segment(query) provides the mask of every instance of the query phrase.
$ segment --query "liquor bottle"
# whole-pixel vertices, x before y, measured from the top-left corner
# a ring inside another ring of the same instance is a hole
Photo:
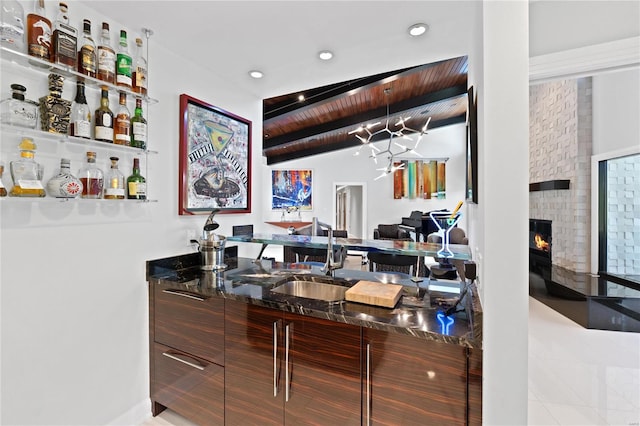
[[[103,173],[96,165],[96,152],[86,152],[87,161],[84,167],[80,169],[78,176],[83,186],[81,198],[98,199],[102,197],[103,189]]]
[[[113,112],[109,109],[108,86],[102,86],[101,93],[100,107],[95,112],[95,139],[104,142],[113,142],[114,127],[113,118]]]
[[[81,78],[76,81],[76,95],[75,99],[72,103],[71,108],[70,135],[72,136],[89,139],[91,138],[91,113],[85,97],[85,85]]]
[[[103,21],[102,26],[101,42],[98,48],[98,78],[109,83],[115,83],[115,72],[116,54],[114,50],[111,46],[109,24]]]
[[[142,102],[142,98],[136,98],[136,106],[134,111],[134,115],[131,119],[131,146],[145,150],[146,150],[147,124],[147,120],[143,117]]]
[[[130,89],[132,86],[132,59],[129,53],[127,41],[127,34],[125,30],[120,30],[120,38],[119,47],[116,56],[116,84]]]
[[[141,38],[136,38],[136,45],[137,47],[135,59],[133,65],[133,91],[140,94],[147,95],[147,61],[144,54],[142,40]]]
[[[3,0],[0,15],[0,43],[4,46],[19,52],[24,52],[24,38],[25,34],[24,21],[24,9],[17,0]]]
[[[45,197],[46,195],[44,188],[41,181],[43,174],[43,167],[34,160],[36,145],[31,138],[24,137],[19,145],[20,153],[20,160],[10,161],[10,166],[11,176],[14,184],[9,193],[10,196],[21,197]]]
[[[98,60],[97,57],[97,50],[96,45],[91,35],[91,21],[87,19],[83,19],[83,32],[82,37],[79,43],[80,48],[78,51],[77,66],[78,64],[78,72],[95,78],[97,73]]]
[[[58,174],[50,179],[47,183],[47,190],[50,196],[61,198],[76,198],[82,194],[83,188],[82,182],[71,173],[70,166],[70,159],[61,158],[60,169]]]
[[[48,77],[49,88],[50,94],[40,98],[39,102],[40,112],[41,130],[53,133],[58,133],[67,134],[69,126],[71,111],[71,102],[61,98],[65,78],[57,74],[51,73]]]
[[[7,196],[7,192],[6,188],[3,183],[2,178],[2,176],[4,172],[4,163],[0,161],[0,197],[5,197]]]
[[[47,61],[51,61],[52,52],[51,39],[52,34],[51,21],[46,18],[46,13],[44,4],[44,0],[34,0],[34,12],[27,15],[27,32],[28,54],[34,57]]]
[[[130,130],[131,123],[130,118],[130,112],[126,105],[126,93],[120,91],[119,98],[119,106],[115,117],[114,130],[114,138],[113,142],[116,144],[129,146],[131,141]]]
[[[77,29],[69,24],[68,11],[68,7],[66,3],[60,1],[58,15],[54,23],[53,34],[53,58],[52,62],[69,66],[75,70],[77,65]]]
[[[134,157],[133,164],[132,174],[127,179],[127,199],[133,199],[146,200],[146,180],[140,173],[139,159]]]
[[[125,194],[124,175],[119,171],[118,166],[119,157],[110,157],[111,163],[111,167],[106,173],[105,177],[104,198],[107,199],[125,199]]]
[[[34,129],[37,125],[37,112],[38,106],[35,102],[25,99],[26,88],[19,84],[11,84],[12,94],[11,98],[3,100],[0,104],[0,122],[12,125],[30,128]]]

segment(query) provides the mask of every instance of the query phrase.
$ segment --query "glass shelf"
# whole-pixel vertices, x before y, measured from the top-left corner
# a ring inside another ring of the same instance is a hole
[[[97,199],[75,198],[61,198],[49,196],[48,195],[44,197],[14,197],[8,196],[4,197],[0,197],[0,203],[4,200],[11,200],[11,202],[32,202],[36,201],[39,203],[45,202],[54,203],[58,202],[59,203],[110,203],[116,205],[123,202],[128,204],[135,203],[145,204],[146,203],[155,203],[159,201],[154,199],[155,200],[146,199],[148,200],[122,199],[103,199],[105,198]],[[6,189],[9,191],[10,187]]]
[[[37,71],[48,74],[52,72],[62,75],[66,77],[81,78],[84,80],[86,86],[98,89],[102,86],[106,86],[117,92],[123,92],[135,97],[141,98],[150,105],[158,103],[158,100],[154,99],[142,94],[134,92],[133,90],[110,83],[79,73],[74,69],[62,64],[56,64],[30,56],[25,53],[15,51],[4,46],[0,46],[0,55],[3,59],[8,60],[24,67]]]
[[[369,240],[354,238],[340,238],[334,237],[334,246],[343,246],[350,250],[416,256],[437,257],[442,244],[396,240]],[[226,241],[259,243],[266,245],[271,244],[287,246],[318,248],[326,248],[328,244],[328,237],[317,236],[275,234],[252,234],[254,235],[227,236]],[[448,259],[463,260],[471,260],[471,253],[469,245],[462,245],[450,244],[450,249],[453,255]]]
[[[14,126],[7,124],[0,124],[0,129],[2,133],[13,134],[21,137],[26,136],[35,139],[35,140],[44,139],[52,140],[79,146],[91,146],[111,150],[134,153],[145,154],[157,154],[157,151],[145,150],[138,148],[90,139],[87,139],[75,137],[64,134],[47,132],[35,129],[31,129],[23,127]]]

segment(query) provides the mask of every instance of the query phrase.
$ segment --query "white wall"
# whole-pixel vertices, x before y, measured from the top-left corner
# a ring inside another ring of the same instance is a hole
[[[149,93],[160,102],[145,111],[149,122],[149,147],[160,152],[150,160],[147,176],[150,198],[158,199],[158,203],[126,204],[115,209],[105,201],[98,203],[61,203],[50,200],[33,201],[9,199],[0,199],[1,295],[2,424],[81,425],[116,423],[136,424],[149,413],[148,327],[147,290],[145,279],[145,260],[191,251],[186,245],[186,228],[202,228],[204,217],[177,217],[179,93],[187,93],[252,120],[254,135],[261,135],[261,100],[246,96],[241,88],[233,87],[154,43],[151,37]],[[46,93],[46,75],[17,72],[2,60],[1,98],[8,98],[10,83],[25,82],[29,99],[36,99]],[[52,175],[61,155],[55,146],[36,140],[43,147],[37,158],[46,162],[45,180]],[[88,17],[95,25],[103,20],[80,2],[72,2],[70,13],[73,18]],[[226,216],[221,221],[226,232],[235,223],[252,223],[259,213]],[[254,164],[260,165],[260,136],[254,136]],[[254,212],[260,209],[261,193],[259,189],[254,194]],[[76,92],[71,84],[62,97],[70,100]],[[120,25],[110,20],[113,42]],[[260,189],[259,174],[255,172],[252,183]],[[3,148],[17,145],[3,137]],[[92,93],[90,105],[97,108],[96,94]],[[81,163],[73,159],[71,169],[78,170]],[[33,5],[25,0],[24,9],[29,12]],[[48,13],[53,15],[52,2],[47,2]],[[10,185],[11,179],[7,169],[5,184]],[[100,154],[104,169],[107,154]]]
[[[359,181],[367,183],[367,238],[372,238],[374,227],[381,223],[400,223],[402,217],[408,217],[412,210],[428,211],[445,208],[454,209],[459,200],[464,200],[465,190],[466,150],[466,128],[465,123],[429,130],[420,143],[417,151],[421,157],[441,158],[449,157],[446,168],[447,198],[443,200],[431,199],[393,199],[393,175],[376,180],[381,172],[375,169],[385,166],[380,159],[377,165],[364,152],[354,157],[357,148],[350,148],[334,152],[276,164],[261,171],[263,182],[271,182],[271,169],[313,169],[313,211],[302,213],[302,220],[309,220],[314,216],[327,223],[331,223],[333,219],[332,193],[335,182],[350,182]],[[266,195],[261,206],[264,221],[280,220],[281,211],[270,211],[271,199]],[[459,226],[467,228],[464,215]],[[269,194],[270,186],[263,188],[263,194]]]
[[[526,2],[501,2],[491,1],[483,3],[483,58],[482,79],[475,75],[478,84],[479,148],[479,172],[482,176],[478,209],[483,220],[479,223],[484,237],[478,244],[480,263],[480,279],[483,284],[483,423],[494,425],[527,424],[528,292],[528,253],[527,240],[528,196],[528,67],[528,8]]]
[[[253,223],[259,231],[265,220],[280,219],[268,210],[270,188],[262,183],[270,174],[260,154],[261,100],[248,97],[242,87],[231,87],[212,74],[153,43],[152,37],[150,59],[150,94],[161,102],[149,108],[150,142],[160,152],[151,162],[148,174],[150,196],[159,199],[158,203],[124,208],[115,218],[99,207],[97,216],[76,208],[69,213],[52,203],[0,201],[0,241],[2,396],[1,424],[136,424],[140,420],[138,408],[147,415],[148,393],[147,293],[144,277],[144,261],[188,251],[185,230],[201,228],[204,217],[177,217],[178,94],[186,93],[253,120],[253,214],[218,216],[223,230],[230,230],[233,224]],[[527,81],[522,81],[521,58],[527,44],[527,17],[521,9],[525,2],[486,2],[484,18],[479,15],[470,58],[470,81],[476,88],[480,104],[479,205],[467,207],[474,257],[479,260],[485,312],[485,368],[484,415],[486,424],[526,424],[527,351],[525,254],[504,247],[521,247],[526,251],[526,147],[526,128],[519,113],[526,110]],[[534,43],[551,17],[537,13],[531,17]],[[602,43],[618,24],[606,21],[590,28]],[[72,2],[72,16],[88,16],[94,24],[102,20],[79,2]],[[566,31],[554,31],[547,43],[553,47],[535,54],[561,50]],[[396,211],[386,210],[369,219],[370,225],[399,217]],[[331,201],[316,204],[315,216],[332,218]],[[417,201],[398,201],[400,216],[410,213]],[[331,182],[348,180],[341,170],[331,170],[337,176],[322,175]],[[2,98],[8,94],[6,68],[2,62]],[[367,171],[362,180],[370,181],[375,175],[370,165],[358,167]],[[341,156],[340,152],[327,155],[327,169]],[[404,66],[388,56],[388,70]],[[334,75],[331,81],[342,81],[355,76]],[[76,259],[73,268],[66,267],[70,258]],[[369,199],[379,194],[369,187]],[[23,1],[25,10],[31,10],[31,2]],[[21,222],[8,223],[8,215]],[[380,186],[380,194],[391,193]],[[318,86],[312,80],[306,87]],[[502,217],[508,206],[510,215]]]
[[[634,69],[611,73],[601,74],[593,76],[593,156],[640,146],[640,103],[640,69]]]
[[[570,1],[546,0],[529,1],[529,12],[530,34],[529,51],[530,57],[608,42],[640,35],[640,2],[636,1],[602,0],[574,0]]]

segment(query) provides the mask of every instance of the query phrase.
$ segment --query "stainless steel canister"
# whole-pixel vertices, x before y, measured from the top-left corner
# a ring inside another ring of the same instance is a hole
[[[206,240],[201,240],[199,248],[202,260],[201,269],[206,270],[219,270],[224,269],[228,266],[224,262],[224,251],[226,240],[227,239],[223,236],[213,234]]]

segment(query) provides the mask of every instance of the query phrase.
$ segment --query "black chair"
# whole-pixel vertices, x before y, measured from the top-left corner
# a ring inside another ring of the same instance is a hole
[[[325,262],[327,258],[327,248],[321,248],[299,247],[288,246],[284,246],[284,261],[289,263],[310,262]],[[347,238],[348,234],[346,230],[333,230],[333,236],[340,238]],[[324,229],[322,231],[323,236],[327,236],[329,231]]]
[[[396,240],[400,240],[413,241],[410,234],[407,230],[401,228],[399,224],[379,224],[373,231],[373,239]]]
[[[390,272],[403,273],[411,276],[415,276],[415,268],[418,261],[418,257],[405,255],[374,252],[369,252],[368,256],[370,272]],[[429,276],[429,270],[424,263],[423,261],[419,264],[418,276],[427,277]]]

